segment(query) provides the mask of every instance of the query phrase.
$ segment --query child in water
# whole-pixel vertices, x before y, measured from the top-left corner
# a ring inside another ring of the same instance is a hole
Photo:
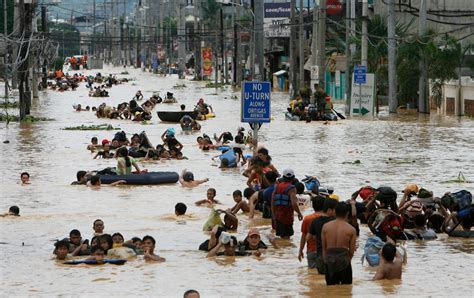
[[[240,210],[245,213],[248,213],[250,210],[249,204],[244,200],[243,201],[243,196],[241,191],[239,190],[235,190],[233,193],[233,197],[234,201],[236,204],[229,210],[234,214],[235,214]]]
[[[216,194],[216,190],[213,188],[209,188],[207,191],[207,198],[196,202],[194,203],[198,206],[206,204],[210,207],[214,206],[216,204],[220,204],[220,202],[216,200],[215,201]]]

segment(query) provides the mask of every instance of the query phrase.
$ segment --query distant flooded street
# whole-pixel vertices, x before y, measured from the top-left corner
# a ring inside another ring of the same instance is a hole
[[[240,125],[249,131],[248,124],[240,122],[240,91],[234,91],[229,87],[222,89],[205,88],[205,83],[158,76],[127,67],[128,75],[119,75],[125,68],[106,68],[101,73],[134,79],[128,83],[112,87],[108,98],[90,98],[83,82],[76,91],[57,92],[53,91],[40,92],[40,99],[33,102],[32,115],[55,119],[36,123],[0,123],[0,136],[2,153],[0,159],[1,178],[0,189],[3,212],[11,205],[18,205],[22,211],[20,218],[0,218],[0,289],[4,296],[96,295],[181,297],[185,290],[193,288],[201,292],[201,297],[325,296],[448,296],[454,297],[473,296],[474,239],[449,238],[442,233],[432,242],[414,241],[407,243],[408,264],[404,266],[402,281],[370,282],[375,271],[360,262],[369,228],[362,226],[356,253],[352,261],[354,281],[350,286],[327,287],[323,276],[297,260],[301,224],[296,218],[291,243],[283,243],[280,249],[270,248],[263,258],[208,259],[198,247],[208,236],[201,229],[209,214],[209,208],[195,207],[194,202],[205,197],[207,188],[214,187],[223,209],[233,207],[232,192],[238,189],[243,191],[247,178],[241,175],[242,169],[220,169],[210,160],[216,153],[199,150],[195,139],[204,132],[210,136],[227,131],[235,133]],[[355,118],[324,124],[320,122],[287,121],[284,116],[288,103],[288,93],[272,93],[271,98],[273,122],[261,126],[259,143],[269,149],[275,166],[280,170],[292,168],[298,178],[314,174],[325,186],[333,186],[342,200],[350,199],[352,193],[365,185],[388,185],[397,191],[399,200],[406,184],[415,183],[441,196],[446,192],[464,189],[474,192],[474,184],[443,183],[457,177],[460,171],[469,181],[474,181],[474,121],[469,118],[445,117],[434,115],[416,115],[386,116],[365,120]],[[160,137],[167,128],[174,127],[178,140],[184,145],[183,154],[190,160],[166,160],[139,162],[140,167],[153,171],[174,171],[179,173],[186,168],[193,172],[196,178],[209,178],[209,182],[192,189],[183,188],[178,183],[155,186],[126,186],[95,189],[82,186],[71,186],[78,170],[93,170],[116,166],[116,160],[97,159],[85,148],[93,135],[100,139],[112,139],[115,131],[76,131],[63,129],[70,126],[95,125],[108,123],[125,131],[128,136],[145,131],[153,145],[161,143]],[[152,235],[157,240],[156,250],[167,262],[151,265],[138,258],[120,266],[107,265],[98,267],[68,266],[56,263],[52,255],[54,240],[67,237],[70,230],[77,229],[89,240],[93,234],[92,223],[97,218],[103,219],[106,233],[121,232],[127,240],[136,236]],[[148,125],[124,120],[98,119],[93,112],[75,112],[72,105],[97,106],[103,102],[113,106],[131,99],[138,89],[148,98],[157,90],[162,97],[170,90],[178,100],[177,104],[158,104]],[[169,110],[177,111],[183,103],[190,111],[201,97],[213,107],[216,118],[200,122],[203,128],[197,133],[183,133],[178,124],[163,123],[156,117],[156,111]],[[238,240],[243,240],[250,226],[260,227],[263,234],[271,234],[269,222],[239,214]],[[185,202],[191,217],[182,222],[174,219],[174,207],[177,202]],[[31,174],[31,185],[20,186],[20,174],[24,170]],[[343,112],[345,107],[336,104],[336,110]]]

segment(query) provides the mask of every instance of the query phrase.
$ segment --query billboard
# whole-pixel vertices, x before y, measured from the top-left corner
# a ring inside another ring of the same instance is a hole
[[[210,48],[203,48],[202,51],[202,74],[206,76],[210,76],[211,75],[213,70],[212,59],[212,49]]]
[[[264,3],[264,35],[266,38],[283,37],[290,37],[290,28],[288,25],[290,20],[290,16],[291,10],[290,3]]]

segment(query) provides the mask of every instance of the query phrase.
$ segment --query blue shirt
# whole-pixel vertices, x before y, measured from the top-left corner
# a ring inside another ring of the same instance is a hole
[[[276,183],[274,183],[263,190],[263,201],[270,205],[271,203],[272,196],[276,186]]]

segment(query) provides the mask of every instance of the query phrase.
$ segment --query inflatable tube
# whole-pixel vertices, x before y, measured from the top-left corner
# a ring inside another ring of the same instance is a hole
[[[286,120],[295,121],[299,121],[300,119],[300,117],[296,115],[291,114],[290,112],[286,112],[285,114],[285,118]]]
[[[128,185],[154,185],[168,183],[176,183],[179,179],[178,173],[174,172],[151,172],[147,173],[140,174],[118,175],[100,175],[102,185],[103,184],[109,184],[121,180],[125,180]]]
[[[220,161],[221,160],[225,158],[229,161],[228,167],[231,168],[231,167],[235,167],[237,166],[236,161],[236,157],[235,153],[233,149],[231,149],[227,151],[220,156],[219,157]]]
[[[72,261],[64,262],[63,264],[71,265],[84,264],[92,265],[96,265],[98,264],[96,260],[76,260]],[[123,264],[128,261],[124,259],[105,259],[104,262],[105,263],[117,265],[123,265]]]

